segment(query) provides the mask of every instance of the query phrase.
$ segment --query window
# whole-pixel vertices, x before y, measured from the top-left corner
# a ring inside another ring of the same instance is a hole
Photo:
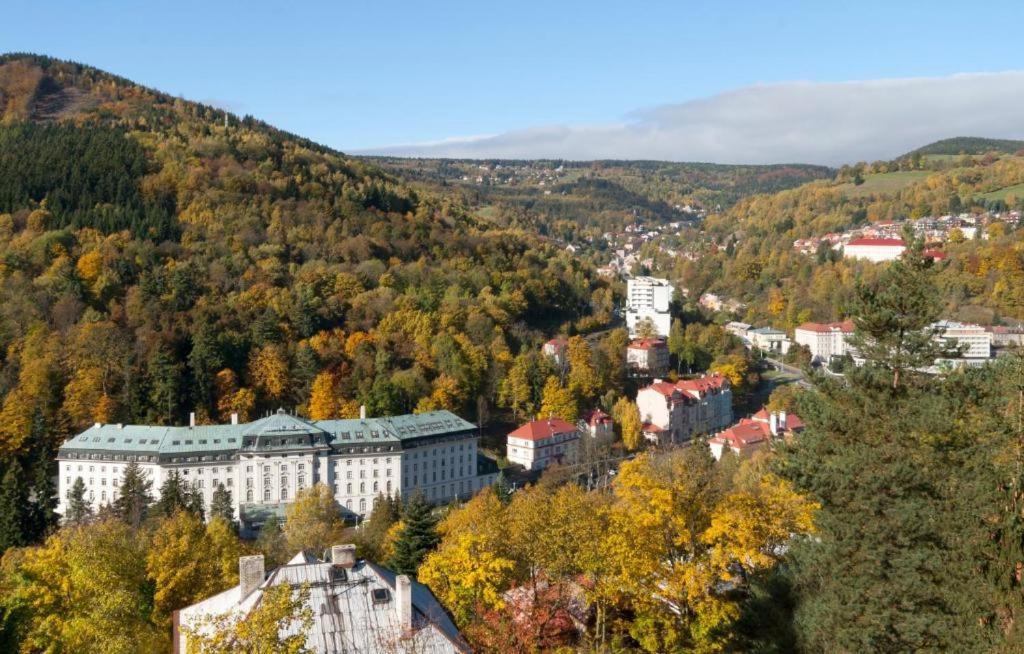
[[[264,489],[264,501],[269,502],[271,499],[271,489],[268,485]]]
[[[106,491],[103,491],[101,495],[101,500],[105,503],[107,499],[107,495]]]
[[[359,500],[359,511],[361,514],[366,512],[366,500],[367,499],[363,498]]]
[[[347,499],[345,505],[348,510],[351,510],[352,508],[352,501],[350,498],[348,501]]]
[[[366,490],[366,486],[365,482],[361,482],[360,485],[360,494],[365,494]]]
[[[302,490],[305,486],[305,478],[304,474],[299,474],[297,480],[297,488]]]
[[[392,491],[392,483],[389,479],[389,481],[387,481],[386,486],[387,494],[390,495]]]
[[[297,465],[297,469],[300,473],[301,472],[304,470],[304,464],[300,463]]]
[[[287,500],[288,498],[288,491],[286,486],[282,486],[280,493],[280,499],[283,500]]]
[[[232,478],[228,478],[226,481],[226,485],[229,489],[230,488],[233,486],[233,480]]]
[[[351,495],[353,491],[352,492],[353,485],[352,487],[352,483],[347,483],[346,486],[346,494]]]
[[[387,477],[391,477],[392,475],[392,470],[393,469],[390,468],[386,469],[386,475]]]
[[[348,472],[347,470],[346,478],[348,479],[352,479],[353,477],[353,473],[350,469]]]
[[[373,492],[375,493],[379,492],[379,485],[377,481],[373,482]]]
[[[378,469],[375,468],[373,471],[373,476],[374,478],[378,477],[378,473],[379,473]]]
[[[253,486],[253,479],[251,478],[246,478],[246,488],[252,488]]]
[[[252,503],[254,498],[253,491],[250,487],[246,493],[246,501],[250,503]]]

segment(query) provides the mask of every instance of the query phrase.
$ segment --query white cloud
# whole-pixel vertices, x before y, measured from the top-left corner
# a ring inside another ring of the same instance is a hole
[[[802,162],[834,165],[861,160],[888,159],[933,141],[954,136],[978,136],[998,138],[1024,138],[1024,122],[1020,118],[1024,100],[1024,71],[961,74],[944,77],[857,81],[837,83],[792,82],[754,85],[696,100],[636,111],[620,122],[606,124],[542,126],[494,135],[447,139],[437,142],[383,147],[361,152],[365,154],[466,158],[646,159],[732,163],[759,163]]]

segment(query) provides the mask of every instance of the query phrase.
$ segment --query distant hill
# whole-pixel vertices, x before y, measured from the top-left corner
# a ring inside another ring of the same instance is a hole
[[[954,138],[943,139],[914,150],[900,158],[907,157],[915,154],[928,155],[957,155],[962,154],[977,155],[992,151],[1010,154],[1014,154],[1024,149],[1024,140],[995,139],[978,137],[952,137]]]

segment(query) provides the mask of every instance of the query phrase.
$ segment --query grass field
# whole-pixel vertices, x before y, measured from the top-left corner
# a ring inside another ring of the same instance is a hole
[[[986,200],[1005,200],[1007,196],[1012,194],[1018,198],[1024,197],[1024,184],[1018,184],[980,195],[979,198]]]
[[[863,197],[869,195],[894,193],[907,186],[923,180],[933,173],[933,171],[898,171],[887,173],[865,175],[865,182],[858,186],[851,183],[842,184],[838,188],[848,197]]]

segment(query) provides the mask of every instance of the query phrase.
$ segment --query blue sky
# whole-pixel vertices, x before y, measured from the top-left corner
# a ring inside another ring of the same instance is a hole
[[[1024,13],[1021,2],[831,2],[297,2],[68,2],[7,0],[0,23],[0,50],[36,52],[88,63],[176,95],[215,103],[347,151],[485,135],[513,134],[550,126],[620,125],[653,108],[682,106],[753,86],[794,82],[822,83],[899,78],[945,78],[953,74],[1023,70],[1019,31]],[[708,150],[709,157],[736,158],[737,152]],[[690,141],[680,141],[678,158],[685,159]],[[1018,85],[1017,77],[991,83],[995,86]],[[631,155],[629,143],[616,141],[626,158]],[[991,125],[991,130],[1013,131],[1013,126]],[[562,141],[547,144],[557,151]]]

